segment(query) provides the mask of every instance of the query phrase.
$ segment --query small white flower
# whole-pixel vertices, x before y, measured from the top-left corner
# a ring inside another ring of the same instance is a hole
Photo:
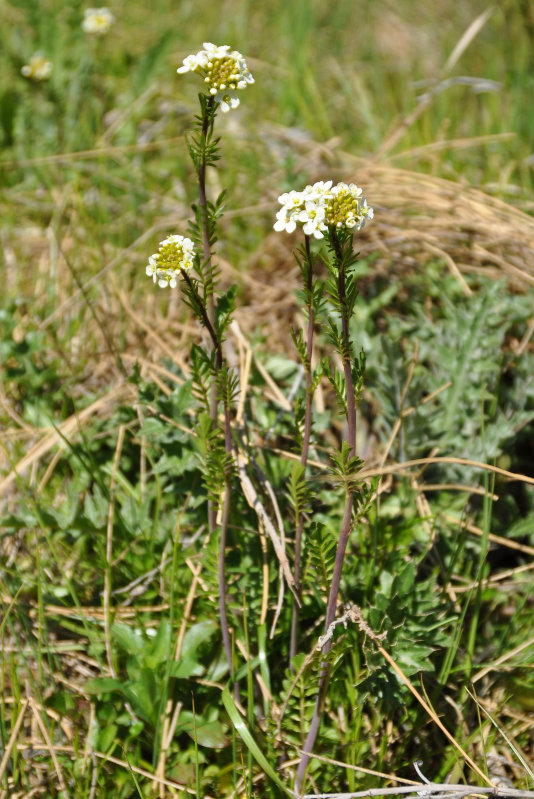
[[[179,73],[185,73],[189,71],[194,72],[199,66],[199,60],[197,55],[188,55],[183,61],[183,66],[178,68],[177,71]]]
[[[374,219],[374,211],[372,207],[368,206],[367,201],[364,197],[360,205],[360,213],[362,217],[362,222],[361,226],[363,227],[367,219]]]
[[[106,6],[101,8],[89,8],[84,10],[84,19],[82,23],[82,28],[84,32],[93,35],[104,35],[109,32],[110,29],[115,20],[114,16]]]
[[[274,226],[274,229],[279,232],[284,231],[291,233],[296,229],[296,214],[288,213],[288,209],[284,207],[278,211],[276,216],[277,220]]]
[[[303,202],[303,192],[298,192],[293,190],[288,193],[285,193],[279,196],[278,201],[283,206],[290,208],[300,208]]]
[[[147,277],[152,277],[153,281],[163,288],[169,286],[173,289],[177,284],[177,279],[182,273],[193,268],[195,252],[194,243],[188,238],[178,235],[171,235],[159,244],[158,252],[150,256],[146,271]]]
[[[324,224],[325,214],[325,208],[320,204],[318,204],[312,200],[307,200],[305,204],[305,209],[301,211],[298,218],[303,223],[303,232],[308,236],[312,235],[319,240],[324,237],[323,232],[328,227]]]
[[[204,42],[203,44],[204,50],[207,56],[211,59],[218,59],[222,58],[226,56],[227,52],[230,48],[229,45],[219,46],[213,44],[209,42]],[[235,50],[234,53],[238,53]]]
[[[320,181],[306,187],[303,193],[307,196],[316,198],[322,200],[326,200],[329,192],[330,192],[333,183],[330,179],[330,181]]]
[[[229,111],[238,107],[240,103],[240,99],[233,94],[229,92],[219,93],[215,94],[215,98],[220,104],[221,112],[226,113]]]
[[[35,81],[43,81],[49,79],[51,75],[53,67],[52,63],[46,59],[44,55],[40,52],[37,52],[30,58],[29,63],[21,68],[21,73],[23,76]]]

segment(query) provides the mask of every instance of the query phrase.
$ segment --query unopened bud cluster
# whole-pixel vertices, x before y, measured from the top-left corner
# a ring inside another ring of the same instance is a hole
[[[321,239],[329,227],[359,230],[364,226],[366,219],[373,219],[373,209],[369,207],[361,189],[353,183],[347,184],[342,182],[334,185],[332,181],[322,181],[307,186],[302,192],[292,191],[281,195],[278,199],[282,207],[276,214],[275,230],[292,233],[300,223],[306,235]]]
[[[171,235],[159,244],[158,252],[150,256],[146,271],[147,276],[152,277],[154,284],[156,281],[161,288],[169,286],[173,289],[177,284],[177,279],[183,272],[192,268],[194,262],[195,248],[191,239],[179,235]]]
[[[238,106],[240,101],[235,94],[237,90],[241,90],[255,82],[241,53],[235,50],[231,52],[228,44],[220,47],[206,41],[203,45],[204,49],[195,54],[187,56],[183,61],[183,66],[178,68],[177,73],[197,72],[204,80],[209,92],[220,103],[221,111],[226,112]]]

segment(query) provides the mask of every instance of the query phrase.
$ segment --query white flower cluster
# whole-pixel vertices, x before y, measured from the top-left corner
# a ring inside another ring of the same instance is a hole
[[[115,20],[114,16],[106,6],[101,8],[89,8],[84,10],[84,19],[82,23],[82,28],[84,32],[94,35],[105,35],[110,29]]]
[[[31,56],[29,63],[21,68],[21,73],[23,76],[35,81],[43,81],[49,79],[51,75],[53,67],[52,63],[44,57],[46,56],[39,52]]]
[[[301,192],[291,191],[280,196],[278,200],[282,206],[276,215],[275,230],[291,233],[296,229],[298,223],[302,224],[303,231],[306,235],[321,239],[328,227],[345,228],[359,230],[364,226],[366,219],[373,219],[373,209],[369,207],[361,189],[354,184],[339,183],[333,186],[333,181],[321,181],[307,187]]]
[[[240,101],[235,92],[245,88],[250,84],[254,83],[254,79],[249,71],[244,57],[237,51],[230,51],[228,44],[220,47],[206,41],[203,45],[204,49],[195,54],[187,56],[183,61],[183,65],[177,69],[177,73],[196,72],[203,78],[209,89],[209,93],[220,103],[221,111],[225,113],[237,107]]]
[[[183,270],[188,270],[192,268],[194,261],[195,250],[193,242],[188,238],[178,235],[171,235],[159,244],[158,252],[149,257],[149,262],[146,268],[146,275],[153,278],[153,283],[157,282],[160,287],[164,288],[168,286],[174,288],[177,284],[177,278]]]

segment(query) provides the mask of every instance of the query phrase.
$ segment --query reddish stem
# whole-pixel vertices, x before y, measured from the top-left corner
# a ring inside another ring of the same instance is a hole
[[[343,264],[343,255],[341,245],[335,231],[332,231],[332,240],[339,270],[337,286],[341,309],[342,355],[347,391],[347,415],[348,431],[347,436],[350,457],[354,457],[356,450],[356,404],[350,357],[350,343],[348,311],[346,301],[346,276]],[[325,623],[325,636],[334,620],[344,559],[351,528],[352,513],[354,500],[354,489],[348,488],[346,493],[345,504],[339,540],[336,552],[334,570],[328,598]],[[328,684],[329,664],[323,661],[320,674],[317,698],[308,734],[303,748],[308,754],[303,755],[298,767],[295,780],[295,792],[300,792],[319,729]],[[321,653],[325,656],[331,649],[331,638],[327,638]]]

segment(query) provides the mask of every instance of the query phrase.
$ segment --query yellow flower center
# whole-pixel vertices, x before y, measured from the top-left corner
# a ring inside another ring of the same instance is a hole
[[[221,91],[227,88],[232,89],[236,89],[239,75],[236,71],[236,61],[230,57],[225,57],[218,59],[214,59],[207,64],[203,69],[205,76],[205,82],[209,84],[211,88]]]
[[[326,206],[325,222],[330,226],[340,226],[345,224],[348,219],[356,219],[360,216],[358,198],[353,195],[347,190],[342,190],[330,198]]]

